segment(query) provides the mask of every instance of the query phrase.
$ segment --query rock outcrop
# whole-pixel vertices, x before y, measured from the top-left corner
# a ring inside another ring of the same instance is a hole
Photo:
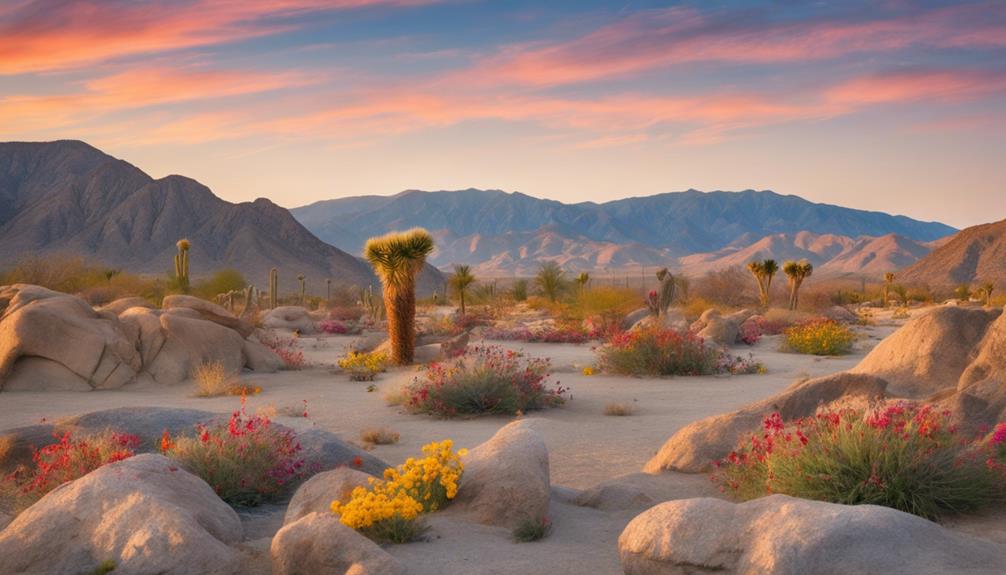
[[[1006,548],[988,541],[951,531],[922,518],[889,508],[870,505],[847,506],[775,495],[739,504],[711,498],[700,498],[665,502],[644,512],[630,522],[619,538],[619,551],[625,575],[681,575],[703,573],[756,573],[764,575],[844,575],[854,573],[880,573],[914,575],[940,575],[948,573],[968,573],[974,575],[991,575],[1006,572]]]
[[[263,315],[262,320],[262,325],[267,328],[276,329],[282,329],[297,332],[301,334],[313,334],[316,329],[315,322],[307,309],[297,306],[281,306],[270,310]]]
[[[298,488],[291,499],[284,517],[284,524],[290,524],[314,512],[329,513],[332,502],[336,500],[347,502],[353,490],[357,487],[368,487],[373,476],[361,471],[346,467],[341,467],[332,470],[316,474]]]
[[[179,574],[228,573],[237,566],[239,555],[231,546],[241,541],[242,527],[239,517],[206,483],[161,455],[145,454],[107,465],[51,492],[22,513],[0,532],[0,564],[7,573],[87,573],[108,560],[114,563],[116,573],[139,575],[153,573]]]
[[[273,538],[270,550],[274,575],[297,575],[320,574],[343,575],[396,575],[403,572],[401,565],[397,560],[372,541],[341,523],[332,512],[315,512],[284,526]]]

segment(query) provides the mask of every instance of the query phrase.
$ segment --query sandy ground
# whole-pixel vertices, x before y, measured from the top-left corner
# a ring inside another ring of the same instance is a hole
[[[591,345],[519,344],[492,342],[553,360],[554,377],[571,390],[572,399],[563,407],[527,415],[548,444],[554,496],[552,507],[553,532],[542,542],[514,544],[506,530],[457,521],[448,510],[429,517],[430,541],[389,547],[390,552],[404,561],[409,573],[426,574],[461,573],[495,574],[512,573],[620,573],[616,540],[623,527],[639,510],[611,512],[576,506],[563,501],[570,493],[637,472],[676,430],[697,419],[729,411],[782,390],[796,379],[833,373],[853,367],[878,341],[896,329],[891,321],[857,329],[863,334],[854,354],[838,358],[820,358],[780,352],[778,337],[763,338],[756,346],[735,348],[735,354],[751,353],[769,369],[767,374],[713,377],[640,378],[582,375],[582,368],[595,362]],[[334,364],[354,338],[345,336],[303,337],[301,345],[314,368],[268,375],[245,375],[244,380],[264,387],[263,393],[248,400],[249,410],[291,407],[299,410],[306,399],[309,419],[305,424],[319,426],[357,443],[362,429],[385,426],[402,434],[399,444],[375,447],[373,453],[393,466],[416,454],[425,443],[451,437],[457,447],[472,447],[486,440],[513,418],[491,417],[463,420],[441,420],[409,414],[386,404],[384,395],[413,380],[416,370],[397,370],[380,375],[370,392],[367,383],[350,382],[346,376],[323,366]],[[81,393],[43,393],[13,392],[0,394],[0,430],[112,407],[149,405],[196,408],[227,413],[238,406],[237,398],[195,398],[189,385]],[[251,570],[268,573],[265,551],[270,536],[281,525],[283,506],[275,505],[244,514],[250,547],[261,552]],[[704,476],[668,473],[655,478],[669,498],[717,494]],[[602,415],[608,402],[632,403],[636,414],[622,418]],[[980,521],[963,521],[958,528],[982,531]]]

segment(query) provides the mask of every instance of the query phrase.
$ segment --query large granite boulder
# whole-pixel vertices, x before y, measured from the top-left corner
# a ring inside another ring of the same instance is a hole
[[[393,557],[372,541],[345,525],[331,512],[315,512],[284,526],[273,538],[270,550],[272,562],[272,572],[276,575],[396,575],[403,572],[401,564]]]
[[[201,318],[231,329],[238,332],[244,339],[254,332],[254,327],[237,317],[225,308],[215,303],[192,296],[186,295],[170,295],[163,298],[162,309],[187,308],[197,312]]]
[[[204,481],[188,473],[161,455],[145,454],[104,466],[51,492],[22,513],[0,532],[0,565],[8,573],[87,573],[106,561],[114,561],[116,574],[196,574],[232,572],[238,564],[239,554],[230,546],[241,542],[243,532],[239,517]]]
[[[986,575],[1006,573],[1006,548],[988,541],[951,531],[922,518],[889,508],[870,505],[847,506],[775,495],[739,504],[712,498],[700,498],[665,502],[646,511],[632,520],[619,537],[619,551],[625,575],[689,575],[701,573],[724,573],[774,575],[835,575],[866,574],[941,575],[951,573]]]
[[[315,321],[311,316],[308,310],[302,307],[296,306],[280,306],[266,312],[262,317],[262,323],[263,327],[273,329],[281,329],[293,331],[303,334],[313,334],[316,329]]]
[[[348,467],[341,467],[316,474],[298,488],[291,499],[284,517],[284,524],[289,524],[315,512],[329,513],[333,501],[338,500],[344,503],[348,501],[353,490],[357,487],[368,487],[371,480],[375,479],[373,475]]]

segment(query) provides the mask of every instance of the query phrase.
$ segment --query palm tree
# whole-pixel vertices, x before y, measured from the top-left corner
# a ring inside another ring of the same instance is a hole
[[[460,306],[462,317],[466,312],[466,304],[465,297],[467,288],[477,280],[471,272],[469,265],[454,265],[454,272],[449,278],[449,282],[452,288],[459,294],[460,300]]]
[[[416,278],[434,247],[434,240],[427,231],[421,228],[415,228],[404,232],[393,232],[383,236],[369,239],[364,248],[364,257],[370,262],[383,285],[383,297],[388,320],[388,329],[391,348],[391,361],[398,365],[410,365],[414,359],[416,298],[415,294]]]
[[[887,308],[889,304],[890,290],[896,277],[893,272],[887,272],[884,276],[885,285],[883,285],[882,294],[883,307]]]
[[[985,301],[985,306],[990,308],[991,304],[991,296],[994,289],[994,283],[990,282],[986,282],[981,286],[980,290],[984,297]]]
[[[547,261],[542,264],[535,279],[538,286],[542,293],[552,302],[556,302],[563,288],[564,283],[563,278],[564,272],[556,262],[552,261]]]
[[[803,281],[813,273],[813,265],[805,260],[801,260],[800,262],[792,261],[785,262],[782,268],[788,279],[790,290],[789,310],[796,310],[798,305],[798,291]]]
[[[760,262],[756,261],[750,262],[747,267],[755,278],[758,284],[760,302],[763,308],[768,308],[771,283],[774,276],[779,270],[777,262],[773,259],[766,259]]]

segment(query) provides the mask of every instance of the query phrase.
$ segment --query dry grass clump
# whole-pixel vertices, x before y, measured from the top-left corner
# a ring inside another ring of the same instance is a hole
[[[222,362],[214,361],[199,365],[192,375],[197,387],[196,396],[201,397],[215,397],[227,395],[254,395],[261,392],[261,388],[240,383],[237,374],[228,371]]]
[[[635,414],[635,408],[632,404],[617,402],[608,402],[604,408],[604,415],[609,416],[629,416]]]
[[[377,428],[364,429],[361,433],[360,437],[363,442],[374,445],[390,445],[398,442],[400,438],[400,434],[388,428],[383,427]]]
[[[387,406],[402,406],[407,404],[410,397],[408,387],[404,385],[390,390],[384,394],[383,398]]]

